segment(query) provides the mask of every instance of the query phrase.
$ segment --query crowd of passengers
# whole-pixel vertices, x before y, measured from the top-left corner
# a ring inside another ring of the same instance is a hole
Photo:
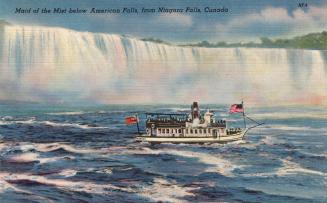
[[[149,118],[148,117],[147,122],[161,122],[165,123],[166,121],[166,123],[173,122],[191,122],[191,119],[187,119],[177,118],[171,117],[173,118]],[[219,120],[215,122],[218,124],[226,124],[226,120]],[[200,119],[200,123],[204,123],[204,119]]]
[[[240,128],[231,128],[226,130],[227,135],[238,133],[242,131],[242,129]]]

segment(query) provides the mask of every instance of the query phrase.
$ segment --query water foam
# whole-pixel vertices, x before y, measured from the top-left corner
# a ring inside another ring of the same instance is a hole
[[[37,151],[46,152],[54,151],[62,148],[63,149],[70,152],[82,154],[91,154],[104,153],[106,152],[105,149],[100,149],[82,148],[75,147],[71,145],[70,145],[67,143],[42,143],[38,144],[34,144],[35,148]]]
[[[48,115],[82,115],[88,113],[88,112],[77,111],[75,112],[60,112],[46,113]]]
[[[176,182],[172,182],[161,178],[155,178],[152,185],[145,187],[143,187],[141,192],[139,193],[143,196],[152,200],[152,201],[159,202],[188,202],[181,199],[186,196],[193,196],[195,195],[189,191],[192,190],[197,189],[197,187],[185,187],[179,186]]]
[[[45,125],[55,127],[65,127],[78,128],[86,130],[91,129],[107,129],[110,127],[98,126],[91,126],[86,124],[72,123],[64,123],[49,121],[38,121],[34,118],[30,118],[32,119],[24,120],[18,120],[10,121],[8,120],[0,121],[0,125],[8,125],[17,124],[36,125]]]
[[[83,129],[87,130],[88,129],[105,129],[109,127],[95,126],[84,125],[75,123],[60,123],[49,121],[41,121],[43,122],[39,122],[39,123],[47,125],[54,127],[70,127]]]
[[[158,149],[156,150],[148,148],[144,148],[140,150],[134,150],[132,149],[127,151],[127,153],[136,154],[168,154],[175,155],[183,157],[191,158],[195,158],[199,160],[199,162],[209,165],[208,166],[203,172],[210,172],[219,173],[225,176],[232,177],[234,176],[233,171],[233,170],[237,168],[241,168],[242,166],[234,164],[228,160],[224,159],[219,155],[214,156],[210,154],[206,153],[190,151],[184,150],[168,149]]]
[[[327,115],[325,110],[318,112],[314,112],[310,111],[310,113],[304,112],[289,112],[291,111],[278,112],[260,113],[252,113],[251,116],[252,117],[256,119],[327,119]]]
[[[81,181],[73,181],[62,179],[57,179],[51,178],[51,179],[44,176],[40,176],[27,173],[18,174],[14,174],[5,172],[0,172],[0,179],[5,181],[10,184],[6,184],[4,188],[1,190],[5,190],[4,191],[12,186],[12,184],[19,183],[20,181],[24,181],[27,180],[32,182],[36,182],[40,184],[54,186],[59,188],[63,188],[68,191],[86,192],[90,193],[99,194],[110,194],[109,190],[115,190],[127,192],[129,193],[134,191],[128,188],[119,187],[112,185],[108,184],[110,183],[104,184],[96,184],[91,182]]]
[[[310,169],[304,168],[300,165],[298,163],[292,162],[290,157],[281,160],[283,164],[283,167],[280,168],[274,173],[278,175],[278,176],[282,176],[296,174],[309,174],[322,176],[323,178],[327,179],[327,173],[322,172]]]

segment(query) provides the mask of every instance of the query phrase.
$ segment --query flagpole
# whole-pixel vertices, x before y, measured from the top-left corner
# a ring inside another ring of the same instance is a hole
[[[139,119],[137,114],[136,113],[137,124],[136,122],[137,126],[138,134],[140,134],[139,123]]]
[[[244,104],[242,99],[242,101],[243,115],[244,127],[246,130],[246,126],[245,113],[245,109]]]

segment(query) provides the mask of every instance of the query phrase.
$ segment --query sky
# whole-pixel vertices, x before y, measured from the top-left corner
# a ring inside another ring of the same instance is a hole
[[[313,32],[320,32],[327,29],[327,0],[317,0],[304,1],[294,0],[266,0],[262,1],[246,0],[205,0],[201,1],[193,0],[124,0],[120,1],[102,0],[44,0],[40,1],[32,0],[28,1],[24,0],[12,0],[10,1],[0,0],[0,18],[13,24],[48,26],[62,27],[81,31],[122,34],[139,38],[147,38],[152,37],[175,43],[191,43],[205,40],[213,42],[223,41],[232,42],[238,42],[259,41],[260,37],[281,38],[288,38]],[[92,8],[103,9],[114,9],[133,8],[138,9],[138,14],[133,13],[105,14],[15,14],[15,8],[41,8],[47,8],[52,10],[54,8],[78,8],[91,10]],[[202,10],[202,13],[175,13],[171,14],[157,13],[141,13],[141,8],[153,8],[157,10],[159,7],[184,9],[196,7]],[[208,13],[204,12],[204,7],[217,8],[227,8],[229,12],[217,13]],[[308,4],[303,7],[298,7],[301,2]]]

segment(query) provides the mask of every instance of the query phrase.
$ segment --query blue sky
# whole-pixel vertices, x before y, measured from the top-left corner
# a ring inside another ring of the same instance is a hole
[[[237,42],[244,41],[258,41],[259,37],[284,38],[314,32],[320,32],[327,29],[327,1],[317,0],[304,1],[294,0],[264,0],[260,1],[248,0],[209,0],[205,1],[191,0],[167,0],[163,1],[155,0],[110,1],[106,0],[82,0],[78,1],[70,0],[46,0],[40,1],[12,0],[10,1],[0,0],[0,18],[15,24],[31,25],[54,26],[63,27],[83,31],[113,33],[129,35],[141,38],[153,37],[176,43],[195,42],[205,40],[216,42],[221,41]],[[82,8],[86,9],[97,8],[115,8],[134,7],[140,10],[138,14],[33,14],[14,14],[16,7],[25,8]],[[215,8],[220,8],[224,7],[229,9],[229,13],[198,13],[164,14],[157,13],[151,14],[144,14],[140,13],[141,7],[157,9],[159,7],[176,8],[197,7],[201,9],[206,7]],[[308,7],[302,9],[297,5],[302,2],[308,3]]]

